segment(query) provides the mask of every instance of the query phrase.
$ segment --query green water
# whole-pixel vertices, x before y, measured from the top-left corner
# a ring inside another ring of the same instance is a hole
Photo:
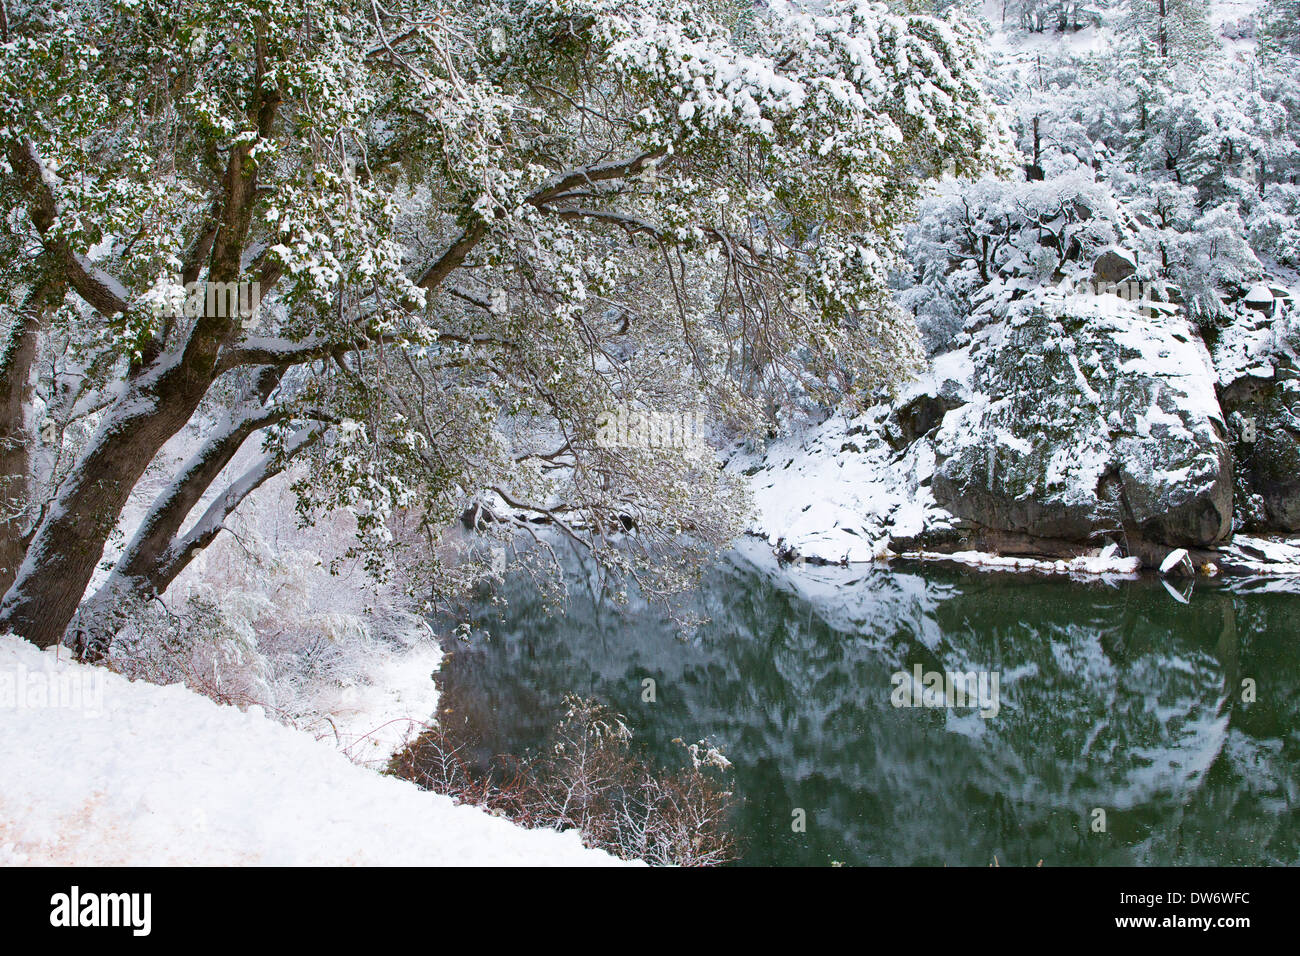
[[[932,565],[877,570],[779,569],[749,549],[718,562],[690,603],[710,620],[685,638],[661,611],[636,602],[619,609],[576,581],[563,614],[547,607],[527,579],[510,579],[496,591],[509,602],[503,615],[485,602],[477,610],[481,632],[450,656],[440,678],[445,702],[478,733],[480,758],[537,747],[560,713],[560,699],[571,691],[598,698],[626,715],[640,745],[660,760],[680,757],[672,738],[711,738],[731,758],[739,804],[734,822],[746,864],[959,865],[1016,864],[1293,864],[1300,860],[1300,596],[1249,586],[1198,586],[1182,604],[1154,579],[1109,584],[1003,573],[969,573]],[[987,720],[970,708],[895,707],[891,675],[919,664],[927,671],[998,673],[1000,710]],[[646,677],[655,680],[655,702],[642,701]],[[1242,701],[1244,680],[1254,681],[1255,701]],[[796,809],[804,812],[806,831],[795,832]]]

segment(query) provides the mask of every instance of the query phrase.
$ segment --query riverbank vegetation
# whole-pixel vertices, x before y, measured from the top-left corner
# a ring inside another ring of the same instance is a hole
[[[471,508],[481,529],[505,535],[544,523],[648,590],[680,588],[701,555],[733,539],[744,509],[741,485],[697,449],[608,448],[597,440],[603,415],[616,408],[705,408],[718,427],[760,433],[782,409],[892,383],[919,361],[914,323],[888,297],[887,274],[902,223],[923,183],[949,169],[991,169],[1004,157],[1002,128],[980,83],[980,33],[964,13],[941,18],[848,1],[819,10],[715,0],[556,0],[360,3],[350,0],[81,0],[60,4],[5,0],[1,60],[0,298],[8,321],[3,359],[6,520],[0,530],[0,626],[45,648],[72,630],[93,655],[219,535],[241,503],[271,476],[295,467],[298,514],[307,522],[336,509],[357,522],[350,550],[378,580],[419,567],[424,590],[440,593],[446,533]],[[235,469],[241,449],[261,451]]]
[[[493,756],[485,767],[472,756],[476,742],[457,719],[444,719],[426,730],[394,758],[389,771],[429,790],[506,817],[528,828],[577,829],[585,845],[653,865],[712,866],[734,861],[740,853],[730,828],[735,802],[725,780],[730,764],[722,753],[704,742],[682,746],[683,765],[677,769],[657,766],[633,750],[633,733],[625,718],[596,701],[570,695],[546,746],[535,754]]]

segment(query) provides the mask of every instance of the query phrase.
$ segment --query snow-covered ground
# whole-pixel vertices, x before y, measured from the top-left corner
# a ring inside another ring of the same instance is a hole
[[[869,562],[887,557],[893,538],[917,536],[923,530],[950,526],[957,519],[936,504],[927,484],[935,469],[934,447],[929,440],[918,441],[901,453],[895,453],[883,437],[890,406],[878,405],[853,418],[837,412],[819,426],[804,428],[771,443],[760,451],[737,449],[728,462],[729,469],[746,475],[755,508],[748,533],[764,538],[772,547],[807,559],[837,563]],[[945,387],[960,393],[967,392],[972,371],[968,351],[958,350],[936,357],[927,371],[904,390],[899,402],[928,390],[936,392]]]
[[[742,454],[732,459],[731,468],[747,472],[756,512],[748,531],[766,539],[772,547],[810,559],[832,562],[869,562],[886,556],[893,535],[913,535],[951,516],[936,505],[928,488],[919,484],[932,474],[935,462],[929,442],[919,442],[898,461],[881,435],[885,408],[876,408],[852,420],[838,413],[820,426],[773,442],[762,456]]]
[[[9,635],[0,637],[0,865],[237,865],[601,865],[621,862],[610,855],[583,847],[576,831],[529,830],[350,761],[331,736],[320,741],[252,711],[217,704],[178,685],[161,687],[69,661]],[[340,729],[340,742],[372,763],[383,745],[358,743],[364,725],[419,703],[413,678],[434,658],[426,656],[390,665],[404,672],[386,692],[378,679],[373,697],[359,701]],[[383,721],[388,744],[404,735],[403,722]]]
[[[351,686],[341,690],[336,704],[330,708],[329,731],[313,728],[322,740],[332,742],[353,761],[369,767],[384,768],[393,753],[400,749],[436,711],[437,693],[432,676],[441,664],[442,651],[433,639],[378,660],[368,672],[369,683],[360,687]]]

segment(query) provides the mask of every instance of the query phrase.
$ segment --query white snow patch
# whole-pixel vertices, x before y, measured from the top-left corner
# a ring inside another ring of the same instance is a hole
[[[369,671],[370,683],[341,689],[338,702],[331,709],[331,740],[353,760],[364,765],[382,769],[391,757],[432,720],[437,708],[437,690],[432,676],[441,664],[442,650],[432,638],[380,661]]]
[[[1170,552],[1161,564],[1159,570],[1162,575],[1167,575],[1181,565],[1186,565],[1190,570],[1191,564],[1189,554],[1185,549],[1177,548]]]
[[[876,407],[850,420],[837,414],[819,426],[774,442],[761,454],[738,454],[728,465],[735,471],[757,469],[749,478],[756,516],[748,531],[767,540],[770,546],[792,550],[805,558],[833,562],[858,563],[884,559],[893,536],[915,536],[925,527],[944,527],[956,519],[935,503],[928,484],[935,465],[933,449],[925,439],[916,442],[903,452],[894,454],[881,433],[888,408]]]
[[[361,767],[308,735],[252,713],[217,704],[178,685],[164,687],[135,681],[43,652],[14,636],[0,636],[0,676],[44,674],[46,680],[102,681],[102,704],[96,716],[81,707],[17,706],[22,698],[2,704],[5,731],[0,741],[0,864],[153,865],[602,865],[622,862],[608,854],[583,847],[577,831],[527,830],[477,809]]]
[[[1261,575],[1286,577],[1300,575],[1300,539],[1281,540],[1245,535],[1236,535],[1232,541],[1220,549],[1225,556],[1245,566],[1251,571]]]
[[[1107,551],[1065,559],[1050,560],[1025,557],[1006,556],[971,550],[949,553],[920,551],[907,553],[903,556],[926,560],[944,560],[982,568],[1061,574],[1083,575],[1109,577],[1115,576],[1124,577],[1136,576],[1142,564],[1138,557],[1120,557],[1108,548]]]

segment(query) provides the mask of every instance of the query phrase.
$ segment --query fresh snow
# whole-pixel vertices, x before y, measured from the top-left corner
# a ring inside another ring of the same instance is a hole
[[[1191,566],[1190,558],[1188,552],[1184,549],[1178,548],[1173,550],[1169,553],[1161,564],[1159,570],[1162,575],[1167,575],[1181,565]]]
[[[335,749],[332,734],[325,743],[255,713],[217,704],[178,685],[164,687],[135,681],[43,651],[11,635],[0,637],[0,710],[5,710],[0,750],[0,865],[238,865],[602,865],[622,862],[608,854],[583,847],[577,831],[530,830],[354,763]],[[83,691],[78,706],[52,706],[42,690],[56,686]],[[398,713],[400,694],[369,703]],[[357,722],[341,731],[355,735],[367,707],[358,701]],[[411,676],[433,659],[412,662]]]
[[[1214,349],[1213,360],[1219,384],[1226,387],[1243,378],[1270,380],[1275,376],[1274,361],[1276,357],[1291,354],[1289,342],[1298,331],[1295,324],[1300,318],[1300,310],[1288,310],[1271,317],[1247,312],[1223,329]],[[1294,297],[1299,290],[1286,289],[1287,293]]]
[[[1237,535],[1230,544],[1221,549],[1225,555],[1262,575],[1280,575],[1300,577],[1300,539],[1286,541],[1246,535]]]
[[[1140,558],[1133,557],[1120,557],[1113,553],[1106,553],[1106,549],[1094,555],[1084,555],[1070,559],[1051,560],[997,555],[978,551],[964,551],[949,553],[917,552],[906,556],[934,560],[945,560],[976,567],[1004,570],[1029,571],[1120,579],[1135,576],[1141,566]]]
[[[352,761],[381,770],[392,755],[425,726],[425,718],[431,719],[437,708],[436,685],[431,677],[441,664],[442,652],[436,641],[431,640],[414,646],[404,652],[379,657],[368,671],[369,684],[340,688],[337,700],[330,705],[329,736],[321,739],[334,742]],[[317,736],[325,732],[316,727]]]
[[[748,531],[767,540],[771,546],[811,559],[833,562],[867,562],[886,557],[892,537],[916,535],[925,527],[936,527],[956,519],[935,504],[927,483],[934,470],[933,449],[926,440],[918,441],[899,456],[893,453],[883,437],[887,408],[877,406],[852,420],[837,414],[820,426],[772,443],[763,455],[742,452],[734,456],[728,467],[748,473],[756,516]]]

